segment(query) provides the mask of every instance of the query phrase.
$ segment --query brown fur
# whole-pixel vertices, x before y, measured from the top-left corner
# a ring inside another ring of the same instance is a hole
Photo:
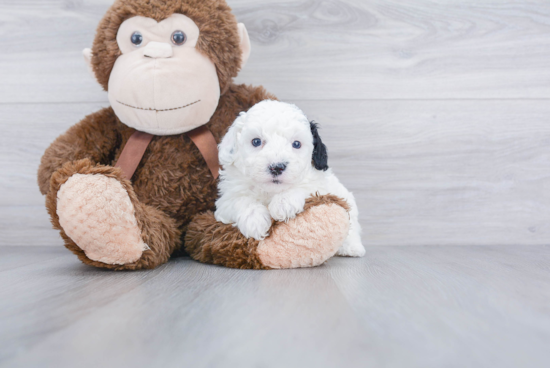
[[[236,228],[215,222],[212,212],[217,194],[216,184],[200,152],[186,134],[154,137],[130,181],[124,179],[120,170],[113,167],[126,143],[134,130],[121,123],[110,107],[88,116],[54,141],[42,158],[38,174],[38,181],[41,192],[47,196],[47,207],[55,228],[59,229],[67,247],[86,264],[118,270],[129,270],[153,268],[167,261],[171,255],[181,247],[181,239],[187,235],[186,249],[199,261],[239,268],[265,269],[256,252],[258,241],[245,239]],[[224,0],[116,0],[99,25],[93,47],[92,63],[96,78],[106,90],[111,71],[120,51],[116,42],[116,34],[121,23],[128,18],[139,15],[153,18],[160,21],[175,13],[185,14],[195,21],[200,30],[197,48],[215,63],[220,83],[220,89],[225,92],[220,99],[217,109],[206,125],[219,143],[238,114],[265,99],[276,99],[262,88],[231,84],[239,70],[241,61],[237,23]],[[137,262],[125,265],[110,265],[90,260],[85,254],[62,230],[57,213],[57,191],[74,173],[105,175],[120,181],[130,197],[143,240],[150,247]],[[306,211],[314,205],[335,203],[347,209],[347,204],[330,196],[310,198],[306,204]],[[273,224],[272,232],[282,224]]]
[[[186,135],[156,136],[150,144],[132,178],[132,184],[122,177],[120,170],[113,168],[124,146],[134,130],[121,123],[111,108],[106,108],[88,116],[54,141],[42,158],[38,174],[38,181],[41,192],[47,195],[47,205],[54,227],[60,230],[66,246],[85,263],[96,266],[117,269],[153,268],[166,261],[181,244],[180,235],[184,234],[188,224],[196,214],[213,209],[217,193],[216,184],[200,152]],[[122,22],[131,17],[140,15],[160,21],[175,13],[180,13],[188,16],[195,21],[200,31],[197,48],[216,64],[221,90],[226,92],[220,99],[217,109],[207,124],[218,144],[238,114],[265,99],[276,99],[262,88],[232,84],[232,78],[236,76],[240,68],[241,54],[236,20],[224,0],[116,0],[99,24],[93,46],[92,64],[96,76],[101,85],[106,89],[112,68],[120,52],[116,40],[118,29]],[[86,257],[84,253],[62,230],[56,212],[57,192],[62,184],[74,173],[93,174],[103,174],[119,180],[127,191],[135,208],[136,216],[145,243],[151,247],[153,251],[146,251],[137,263],[121,266],[114,266],[92,261]]]
[[[232,78],[236,77],[240,69],[241,61],[240,41],[237,26],[237,22],[229,7],[224,0],[116,0],[99,24],[92,48],[92,64],[98,82],[107,90],[110,74],[116,60],[121,54],[116,41],[116,37],[119,27],[125,20],[135,16],[142,16],[152,18],[159,22],[176,13],[185,15],[194,20],[198,27],[200,32],[197,48],[216,64],[221,91],[225,91],[231,82]]]
[[[260,242],[254,239],[247,239],[240,232],[237,227],[230,225],[217,222],[212,211],[211,211],[196,216],[189,225],[185,238],[185,248],[192,258],[200,262],[224,266],[226,267],[244,269],[270,269],[270,267],[263,265],[257,253],[257,249]],[[349,206],[346,201],[333,195],[326,195],[322,196],[316,195],[307,199],[302,215],[315,206],[334,204],[340,206],[349,212]],[[280,226],[284,226],[285,223],[273,221],[270,233],[272,233]]]
[[[254,239],[248,239],[244,237],[236,227],[216,222],[213,211],[209,211],[195,217],[189,226],[185,238],[185,248],[192,258],[200,262],[224,266],[232,268],[249,269],[269,269],[269,267],[263,266],[256,252],[259,242]]]
[[[350,209],[348,202],[341,198],[331,194],[321,196],[317,192],[317,194],[305,200],[304,211],[307,211],[309,208],[325,204],[335,204],[343,208],[349,213]]]
[[[180,247],[179,235],[185,232],[188,224],[195,215],[213,209],[217,193],[217,181],[213,179],[204,159],[196,147],[186,135],[160,136],[154,137],[132,179],[133,184],[124,180],[118,169],[113,168],[126,142],[134,130],[121,123],[109,107],[88,116],[54,141],[44,154],[38,173],[38,180],[41,192],[47,195],[47,206],[55,228],[60,229],[67,248],[74,252],[86,264],[115,269],[153,268],[166,261],[172,252]],[[128,192],[136,210],[136,216],[146,244],[155,249],[151,252],[145,252],[141,260],[136,263],[122,266],[108,265],[90,260],[61,229],[56,214],[56,196],[60,186],[74,173],[101,173],[119,179]],[[253,87],[242,85],[231,85],[227,93],[221,97],[217,110],[207,125],[218,143],[239,112],[248,110],[253,105],[265,99],[275,99],[261,87]]]
[[[158,210],[142,203],[138,200],[130,182],[123,177],[122,171],[118,168],[93,164],[88,158],[79,161],[69,162],[54,173],[50,182],[50,189],[46,198],[46,206],[51,218],[52,223],[55,228],[61,231],[61,235],[65,242],[66,247],[78,256],[84,263],[98,267],[120,270],[125,269],[132,269],[153,268],[167,261],[174,250],[180,246],[181,231],[177,229],[175,220]],[[60,225],[57,213],[57,193],[62,185],[75,173],[84,174],[98,174],[117,179],[128,193],[135,210],[135,214],[144,242],[149,245],[150,250],[144,252],[141,258],[136,262],[124,265],[112,265],[90,260],[85,254],[65,233]]]

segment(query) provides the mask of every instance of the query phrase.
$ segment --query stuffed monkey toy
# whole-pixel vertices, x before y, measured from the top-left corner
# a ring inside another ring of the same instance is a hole
[[[287,223],[274,223],[269,237],[260,242],[241,235],[237,228],[215,222],[212,212],[217,194],[218,159],[217,146],[238,114],[265,99],[276,99],[261,87],[232,84],[233,79],[246,62],[250,53],[250,42],[245,26],[237,23],[225,0],[116,0],[99,24],[92,49],[84,50],[84,56],[100,85],[107,91],[111,106],[88,116],[55,140],[43,155],[38,173],[38,182],[54,227],[60,231],[66,247],[87,265],[118,270],[152,269],[168,261],[173,254],[183,249],[196,260],[230,267],[261,269],[302,267],[319,265],[335,254],[346,236],[349,222],[346,202],[332,196],[310,197],[303,213]]]

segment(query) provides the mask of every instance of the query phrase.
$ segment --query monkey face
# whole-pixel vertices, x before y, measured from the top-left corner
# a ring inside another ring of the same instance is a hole
[[[157,135],[167,135],[184,133],[207,123],[217,108],[220,96],[220,87],[215,64],[195,47],[199,38],[199,29],[193,20],[182,14],[174,14],[160,22],[141,16],[135,16],[123,22],[118,31],[116,40],[122,54],[116,60],[108,81],[108,94],[111,105],[119,119],[125,124],[138,130]]]

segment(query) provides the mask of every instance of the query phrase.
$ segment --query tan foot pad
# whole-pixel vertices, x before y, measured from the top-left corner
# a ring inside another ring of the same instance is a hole
[[[347,235],[349,227],[349,214],[342,206],[332,203],[314,206],[310,208],[294,219],[286,223],[277,223],[269,237],[259,243],[257,250],[258,257],[264,265],[273,268],[293,268],[318,266],[334,255],[343,243]]]
[[[149,249],[142,239],[140,230],[136,221],[134,207],[126,191],[118,180],[101,175],[94,175],[74,174],[61,187],[57,194],[57,213],[59,217],[60,224],[67,235],[85,252],[86,256],[92,260],[109,264],[115,264],[119,265],[131,263],[139,260],[144,250]]]

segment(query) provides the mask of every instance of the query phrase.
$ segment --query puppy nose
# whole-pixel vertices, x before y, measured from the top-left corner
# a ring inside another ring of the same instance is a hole
[[[172,57],[173,53],[172,47],[168,43],[164,43],[152,41],[147,44],[143,50],[144,56],[154,58],[168,58]]]
[[[268,167],[272,175],[275,176],[281,175],[282,173],[286,168],[286,164],[284,163],[276,163],[278,164],[273,164]]]

